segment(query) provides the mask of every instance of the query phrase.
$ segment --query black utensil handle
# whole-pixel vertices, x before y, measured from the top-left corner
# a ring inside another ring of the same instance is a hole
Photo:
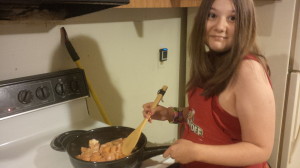
[[[77,53],[75,49],[71,43],[70,41],[66,41],[65,44],[66,47],[73,61],[75,62],[80,59],[80,58]]]
[[[154,147],[145,147],[143,154],[143,156],[142,160],[145,160],[151,158],[151,157],[159,155],[164,153],[166,149],[167,149],[171,146],[156,146]]]
[[[71,57],[74,62],[78,61],[80,58],[77,53],[75,49],[69,39],[66,31],[64,27],[63,27],[59,30],[61,30],[61,34],[63,42],[64,42],[67,49]]]
[[[53,149],[59,151],[66,151],[66,150],[68,143],[69,143],[80,135],[87,132],[88,131],[80,130],[75,130],[71,131],[65,132],[57,136],[52,140],[50,145],[52,148]]]

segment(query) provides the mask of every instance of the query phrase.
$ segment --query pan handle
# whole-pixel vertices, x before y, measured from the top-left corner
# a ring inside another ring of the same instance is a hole
[[[51,141],[50,145],[52,149],[63,152],[64,150],[65,152],[68,144],[69,143],[75,139],[80,135],[87,132],[88,131],[80,130],[71,130],[73,131],[68,131],[61,134],[57,136]]]
[[[155,156],[159,155],[164,153],[166,149],[167,149],[171,146],[157,146],[153,147],[145,147],[144,150],[142,159],[143,161],[152,157]]]

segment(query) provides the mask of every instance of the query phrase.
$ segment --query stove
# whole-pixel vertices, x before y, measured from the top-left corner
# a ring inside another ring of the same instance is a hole
[[[84,73],[81,69],[75,68],[61,71],[25,77],[3,81],[0,81],[0,160],[0,167],[11,168],[18,168],[22,167],[35,168],[72,168],[72,166],[67,153],[53,150],[50,145],[51,141],[59,134],[72,130],[88,130],[108,126],[104,123],[93,119],[89,116],[86,100],[89,94]],[[148,159],[143,163],[142,168],[160,168],[167,167],[175,162],[171,159],[165,159],[161,155]]]

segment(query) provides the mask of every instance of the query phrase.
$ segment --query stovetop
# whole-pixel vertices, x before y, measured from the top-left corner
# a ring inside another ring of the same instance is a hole
[[[1,135],[0,140],[0,149],[1,153],[0,160],[0,167],[11,168],[29,167],[32,168],[51,168],[55,165],[56,168],[70,168],[72,167],[66,152],[60,152],[53,150],[50,146],[51,140],[56,136],[63,132],[71,130],[87,130],[95,128],[107,126],[106,124],[94,120],[89,117],[86,107],[85,99],[79,99],[63,104],[44,109],[34,112],[0,121],[0,131]]]
[[[72,130],[88,130],[108,126],[104,123],[93,119],[89,116],[86,100],[88,95],[87,91],[88,89],[84,81],[84,74],[79,75],[76,70],[71,70],[71,73],[65,73],[66,71],[48,74],[43,74],[29,78],[24,78],[0,82],[0,100],[6,100],[6,104],[0,103],[1,114],[0,119],[0,168],[18,168],[22,167],[35,168],[72,168],[72,166],[67,153],[53,150],[50,145],[52,140],[59,134]],[[171,159],[165,159],[160,155],[144,161],[141,168],[164,168],[175,162]],[[10,116],[7,109],[14,107]],[[26,94],[19,93],[24,90]],[[44,88],[41,90],[37,91],[39,88]],[[61,76],[57,74],[65,74]]]
[[[144,161],[142,164],[142,168],[176,168],[179,166],[174,164],[175,163],[174,159],[170,158],[171,157],[165,158],[161,155],[157,155],[159,156],[156,156]]]
[[[73,168],[66,152],[59,152],[51,148],[50,143],[56,136],[64,132],[72,130],[88,130],[107,126],[106,124],[98,121],[92,120],[89,116],[85,105],[86,103],[84,99],[72,101],[67,104],[63,104],[49,108],[42,109],[37,112],[30,113],[12,118],[0,121],[0,131],[1,135],[0,140],[0,149],[1,153],[0,160],[0,167],[11,168],[29,167],[32,168],[56,168]],[[164,158],[160,155],[151,158],[143,162],[141,168],[166,168],[172,164],[174,160],[170,158]],[[75,111],[69,111],[66,106],[71,106]],[[61,114],[62,108],[65,112]],[[53,116],[61,116],[58,118]],[[81,121],[76,119],[81,118]],[[47,120],[43,119],[47,118]]]

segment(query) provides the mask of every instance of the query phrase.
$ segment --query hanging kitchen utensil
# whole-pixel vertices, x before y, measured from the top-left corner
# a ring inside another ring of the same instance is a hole
[[[80,63],[80,58],[68,38],[67,33],[64,27],[63,27],[59,30],[61,30],[62,40],[63,40],[68,51],[72,59],[76,64],[78,68],[83,69],[83,68]],[[99,99],[95,93],[94,89],[91,84],[87,77],[86,76],[87,83],[92,96],[101,115],[105,123],[109,125],[112,125],[111,121],[109,119],[106,114],[102,105]]]
[[[122,153],[125,155],[129,155],[135,147],[138,141],[143,129],[145,125],[149,119],[150,118],[145,118],[141,123],[128,137],[124,139],[122,147]],[[157,96],[152,105],[151,108],[154,108],[158,105],[166,91],[168,87],[164,85],[159,91],[158,90]]]

